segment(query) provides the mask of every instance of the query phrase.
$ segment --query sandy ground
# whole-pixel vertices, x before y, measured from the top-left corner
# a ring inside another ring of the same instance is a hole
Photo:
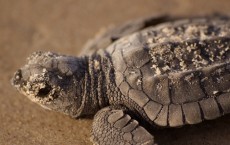
[[[7,145],[86,145],[91,144],[89,141],[90,129],[92,121],[91,119],[74,120],[64,115],[45,110],[30,101],[25,97],[19,94],[9,83],[14,71],[25,63],[25,58],[33,52],[38,50],[59,52],[60,53],[76,55],[80,52],[82,45],[98,31],[102,27],[108,26],[110,24],[119,24],[126,20],[152,14],[162,14],[167,13],[173,15],[190,15],[205,14],[215,12],[228,12],[230,5],[229,0],[172,0],[129,0],[102,0],[98,1],[76,0],[7,0],[0,0],[0,82],[0,145]],[[217,120],[203,123],[199,125],[177,129],[170,129],[155,131],[156,140],[162,145],[230,145],[230,115]]]

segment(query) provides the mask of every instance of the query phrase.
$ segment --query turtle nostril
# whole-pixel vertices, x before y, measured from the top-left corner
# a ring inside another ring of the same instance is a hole
[[[16,71],[12,80],[12,84],[15,85],[16,85],[20,84],[22,77],[22,73],[21,69],[20,69]]]
[[[15,80],[20,80],[22,77],[22,73],[20,68],[17,72],[16,70],[15,77],[14,75]]]

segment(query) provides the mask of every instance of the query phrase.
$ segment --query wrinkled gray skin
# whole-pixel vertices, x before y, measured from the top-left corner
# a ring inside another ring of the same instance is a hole
[[[229,61],[230,57],[230,18],[226,16],[216,16],[201,17],[179,20],[166,17],[152,17],[131,21],[119,27],[111,28],[97,36],[94,40],[89,41],[86,45],[84,54],[88,54],[81,57],[76,57],[61,55],[49,52],[36,52],[28,58],[28,63],[16,72],[12,82],[15,87],[34,102],[45,108],[61,112],[76,118],[95,114],[92,131],[92,142],[99,145],[118,144],[127,144],[152,145],[156,143],[153,136],[150,132],[155,127],[177,127],[189,124],[196,124],[206,120],[214,119],[230,112],[230,65]]]

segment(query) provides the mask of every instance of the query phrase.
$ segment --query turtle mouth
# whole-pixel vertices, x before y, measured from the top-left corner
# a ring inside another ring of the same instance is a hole
[[[45,109],[49,110],[53,110],[52,109],[42,104],[38,104]]]

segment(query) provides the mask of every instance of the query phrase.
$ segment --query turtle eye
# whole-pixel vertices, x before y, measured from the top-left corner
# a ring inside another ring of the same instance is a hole
[[[51,86],[50,85],[46,85],[45,87],[39,90],[37,96],[41,97],[45,97],[49,94],[51,90]]]

